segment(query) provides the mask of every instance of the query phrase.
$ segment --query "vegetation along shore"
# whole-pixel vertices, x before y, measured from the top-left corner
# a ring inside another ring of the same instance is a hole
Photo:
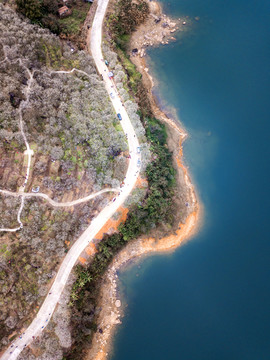
[[[130,2],[120,1],[111,3],[107,16],[107,21],[104,25],[104,32],[106,36],[106,41],[112,51],[116,52],[128,76],[127,81],[130,91],[140,106],[141,117],[144,122],[147,117],[152,118],[152,124],[149,118],[144,126],[155,126],[158,143],[172,155],[170,160],[171,166],[175,169],[172,201],[169,207],[169,213],[175,210],[177,215],[173,219],[171,228],[165,228],[158,223],[154,230],[147,230],[136,239],[131,239],[113,258],[99,285],[99,294],[97,300],[98,315],[95,321],[96,331],[93,337],[90,348],[86,352],[86,360],[106,360],[111,350],[112,339],[116,329],[116,325],[121,323],[121,318],[124,314],[121,301],[117,287],[118,270],[124,266],[130,264],[131,260],[151,253],[172,251],[190,238],[197,230],[201,219],[202,207],[198,202],[195,190],[183,161],[182,145],[187,136],[186,131],[179,124],[168,117],[160,108],[152,92],[155,83],[149,72],[145,58],[146,51],[149,46],[155,46],[164,45],[176,39],[171,35],[177,31],[186,31],[190,22],[188,18],[178,19],[173,20],[164,14],[159,3],[154,1],[141,3],[148,5],[147,16],[141,16],[141,23],[132,25],[131,19],[138,16],[135,10],[125,17],[125,7]],[[148,232],[153,236],[148,236],[144,233]],[[151,183],[151,179],[147,178],[148,184]],[[163,142],[159,140],[162,134]],[[158,167],[154,168],[158,173]]]

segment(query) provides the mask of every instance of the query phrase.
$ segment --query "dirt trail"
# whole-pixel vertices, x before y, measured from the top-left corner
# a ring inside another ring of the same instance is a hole
[[[55,207],[70,207],[90,200],[91,199],[95,198],[95,197],[107,192],[119,192],[120,189],[106,188],[100,191],[78,199],[72,201],[66,202],[57,202],[50,198],[47,194],[41,193],[29,193],[13,192],[6,190],[1,190],[0,188],[0,193],[11,196],[15,197],[32,198],[30,197],[42,198],[48,201],[49,204]]]
[[[23,184],[19,190],[20,192],[24,192],[29,176],[31,163],[31,159],[34,154],[34,150],[31,150],[24,131],[23,118],[22,111],[26,108],[29,101],[30,92],[33,79],[33,73],[31,73],[29,69],[25,66],[23,64],[21,59],[19,59],[19,62],[22,67],[24,67],[27,72],[29,76],[28,83],[25,91],[24,91],[26,99],[25,101],[21,101],[20,105],[19,106],[19,126],[26,148],[25,152],[24,150],[24,155],[27,156],[27,167],[26,172],[25,179]],[[17,220],[19,224],[19,227],[15,228],[0,228],[0,232],[15,232],[23,228],[23,225],[20,218],[24,205],[24,197],[21,197],[21,203],[18,212],[17,216]],[[7,61],[11,62],[5,55],[5,59],[2,61]]]

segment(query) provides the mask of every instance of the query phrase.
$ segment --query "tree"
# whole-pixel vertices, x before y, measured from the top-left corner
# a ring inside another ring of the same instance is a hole
[[[35,22],[36,22],[41,19],[42,15],[41,8],[41,2],[38,0],[16,0],[16,3],[18,7],[18,10],[32,21]]]
[[[49,14],[49,15],[44,17],[42,20],[42,24],[46,27],[52,32],[58,35],[60,34],[60,27],[59,22],[53,15]]]
[[[43,0],[43,7],[44,11],[49,12],[47,13],[57,14],[58,6],[58,1],[56,0]]]

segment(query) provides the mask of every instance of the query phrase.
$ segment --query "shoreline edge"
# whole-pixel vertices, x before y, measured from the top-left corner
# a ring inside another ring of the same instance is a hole
[[[202,224],[203,212],[203,207],[198,198],[196,190],[192,183],[190,175],[183,161],[183,142],[188,136],[187,132],[177,123],[168,117],[161,109],[153,93],[153,90],[155,82],[151,74],[149,74],[145,57],[135,58],[139,61],[132,61],[136,66],[137,69],[142,75],[144,86],[146,87],[154,116],[164,124],[168,133],[168,146],[173,155],[174,166],[177,171],[177,176],[183,178],[186,188],[186,195],[189,202],[189,211],[184,223],[180,223],[176,232],[157,240],[152,238],[141,237],[132,241],[115,257],[104,276],[99,297],[99,306],[101,310],[98,321],[98,327],[102,329],[102,333],[98,332],[95,333],[91,346],[87,352],[85,359],[90,360],[107,360],[109,355],[113,353],[113,348],[112,343],[117,329],[116,325],[121,324],[121,319],[124,315],[118,288],[118,277],[117,272],[124,267],[134,263],[144,256],[154,255],[160,253],[170,253],[193,237],[198,231]],[[162,15],[162,6],[157,2],[153,0],[154,5]],[[131,38],[130,44],[136,36],[137,31],[135,31]],[[143,23],[140,27],[144,27]]]

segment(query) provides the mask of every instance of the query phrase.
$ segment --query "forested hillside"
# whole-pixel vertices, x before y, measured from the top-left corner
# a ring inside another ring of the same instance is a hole
[[[22,149],[23,143],[18,126],[18,107],[21,101],[25,101],[25,91],[28,84],[29,76],[27,69],[33,74],[29,100],[26,109],[22,110],[28,141],[35,143],[37,156],[47,155],[54,160],[59,160],[63,172],[70,171],[75,167],[82,169],[91,177],[92,182],[100,185],[112,183],[113,179],[113,167],[116,155],[127,148],[125,137],[119,129],[106,92],[97,74],[90,56],[83,52],[72,54],[68,46],[60,43],[59,39],[40,27],[30,25],[19,19],[15,13],[2,7],[0,17],[0,51],[2,58],[0,73],[2,88],[0,102],[1,119],[0,128],[1,150],[7,152],[16,149]],[[87,75],[77,72],[70,74],[58,74],[57,70],[70,70],[75,67],[84,71]],[[34,170],[46,172],[41,163],[37,163]]]
[[[25,135],[34,154],[31,164],[29,178],[24,192],[30,192],[39,185],[40,191],[47,194],[56,201],[70,201],[107,187],[114,187],[119,185],[123,178],[127,164],[127,143],[102,82],[97,74],[91,57],[84,52],[71,51],[70,47],[48,31],[21,19],[16,13],[0,4],[0,189],[16,192],[25,180],[27,157],[23,154],[26,149],[19,124],[21,115]],[[21,218],[24,227],[18,232],[0,232],[0,331],[1,345],[5,345],[8,341],[6,336],[19,329],[25,321],[31,319],[31,311],[38,308],[47,290],[48,283],[55,273],[57,266],[74,240],[85,228],[96,213],[100,211],[111,195],[101,195],[92,200],[72,208],[52,208],[43,199],[30,198],[26,199]],[[18,198],[1,194],[0,201],[1,220],[0,228],[17,228],[17,212],[20,202]],[[70,73],[59,73],[59,71],[69,71],[74,68],[78,69]]]

